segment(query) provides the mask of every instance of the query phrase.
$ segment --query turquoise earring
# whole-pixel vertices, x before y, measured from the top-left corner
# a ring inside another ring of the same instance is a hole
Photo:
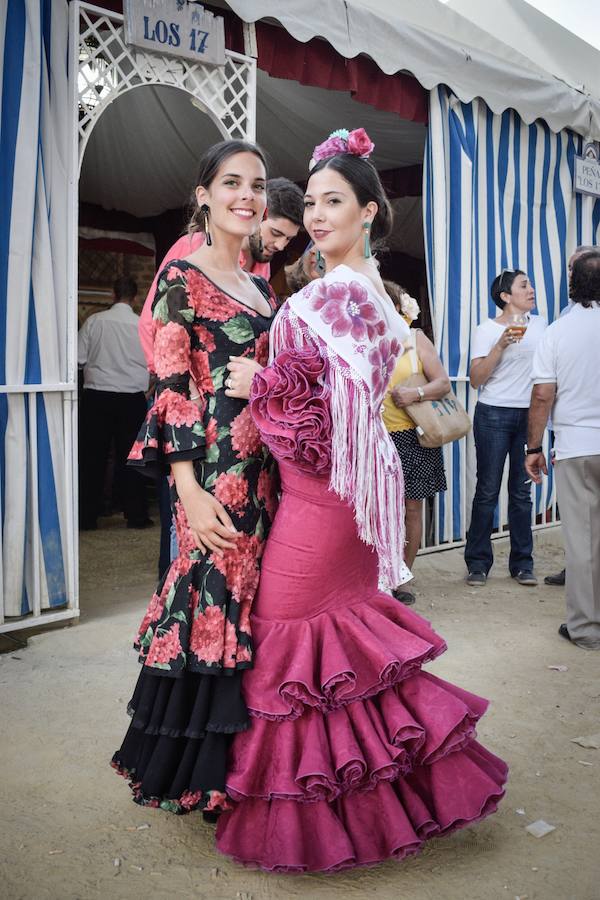
[[[317,268],[321,266],[323,262],[323,258],[319,250],[317,250],[315,259],[316,265]]]
[[[370,239],[370,223],[365,222],[363,227],[364,229],[364,257],[368,259],[372,256],[371,252]]]

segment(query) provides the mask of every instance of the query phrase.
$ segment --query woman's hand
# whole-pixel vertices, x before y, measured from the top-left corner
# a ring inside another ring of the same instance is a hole
[[[229,373],[225,380],[225,392],[226,396],[242,399],[248,399],[252,380],[255,374],[264,368],[255,360],[245,357],[230,357],[227,367]]]
[[[195,479],[192,461],[172,462],[172,472],[175,480],[177,491],[185,512],[189,527],[197,547],[204,553],[211,551],[222,557],[225,549],[234,549],[236,540],[240,533],[236,530],[228,513],[219,501],[211,494],[202,488]]]
[[[517,341],[517,339],[510,327],[506,327],[503,332],[501,336],[497,342],[497,346],[502,350],[506,349],[509,346]]]
[[[404,408],[415,403],[419,402],[419,393],[416,388],[396,387],[392,389],[391,395],[394,405],[398,408]]]
[[[198,548],[204,552],[211,551],[222,557],[224,549],[235,549],[235,542],[239,534],[226,510],[214,496],[196,484],[195,489],[189,490],[180,496],[190,529]]]

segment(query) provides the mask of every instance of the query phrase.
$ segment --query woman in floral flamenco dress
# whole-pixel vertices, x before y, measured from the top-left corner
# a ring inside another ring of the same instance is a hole
[[[231,140],[211,148],[201,162],[196,191],[197,208],[191,225],[206,231],[206,242],[187,259],[173,261],[161,272],[153,307],[154,353],[158,382],[155,401],[130,455],[130,463],[146,467],[171,466],[171,503],[176,521],[179,552],[153,596],[135,641],[143,666],[128,710],[133,718],[124,741],[111,764],[129,780],[136,802],[181,813],[200,808],[210,817],[226,807],[225,762],[233,734],[248,728],[248,716],[241,692],[241,674],[253,664],[249,613],[258,582],[258,563],[274,508],[270,457],[264,449],[245,402],[230,395],[225,368],[231,354],[266,362],[269,330],[276,303],[266,282],[242,271],[237,263],[243,239],[257,230],[266,208],[265,163],[259,147]]]
[[[317,148],[306,191],[305,227],[326,261],[327,274],[289,298],[271,330],[271,364],[260,372],[254,362],[240,360],[230,365],[237,395],[250,391],[250,407],[261,436],[278,461],[282,484],[281,500],[262,561],[260,585],[251,617],[256,652],[254,668],[245,674],[243,689],[253,726],[233,740],[225,787],[235,807],[221,816],[217,827],[217,848],[244,864],[282,872],[326,871],[371,864],[417,852],[428,838],[445,834],[492,814],[504,793],[507,765],[475,741],[475,724],[487,707],[487,702],[420,669],[444,651],[446,645],[425,620],[378,588],[379,579],[396,586],[410,577],[402,563],[403,483],[400,462],[383,424],[380,408],[407,329],[385,294],[369,244],[390,232],[391,212],[376,171],[368,159],[373,146],[364,130],[337,132]]]

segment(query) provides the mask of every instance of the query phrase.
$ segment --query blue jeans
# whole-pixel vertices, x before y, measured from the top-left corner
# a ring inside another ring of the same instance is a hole
[[[531,517],[531,486],[524,468],[524,447],[527,437],[528,409],[496,407],[477,403],[474,416],[474,432],[477,466],[477,480],[470,525],[468,532],[464,558],[469,571],[488,573],[493,563],[491,536],[506,456],[509,455],[508,504],[508,519],[510,535],[509,571],[514,576],[520,571],[533,572]]]

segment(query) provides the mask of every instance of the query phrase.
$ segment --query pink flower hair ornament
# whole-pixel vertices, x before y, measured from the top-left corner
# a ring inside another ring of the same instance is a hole
[[[360,128],[352,131],[345,129],[339,129],[331,133],[327,140],[316,146],[309,164],[310,171],[318,162],[341,154],[352,154],[365,159],[369,158],[373,151],[375,146],[364,129]]]

